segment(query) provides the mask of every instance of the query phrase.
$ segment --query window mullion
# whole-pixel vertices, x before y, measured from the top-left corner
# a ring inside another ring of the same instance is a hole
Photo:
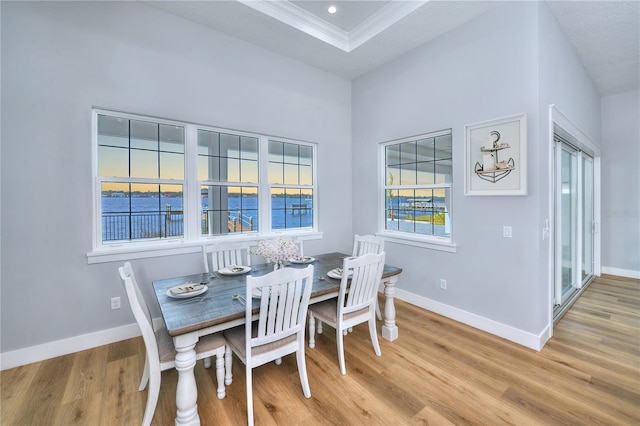
[[[184,232],[186,240],[195,240],[200,238],[201,228],[201,216],[200,191],[197,173],[197,130],[196,126],[188,125],[185,128],[185,181],[183,186],[184,194],[184,212],[185,228]]]
[[[268,151],[269,141],[267,136],[259,136],[259,161],[258,165],[259,169],[259,184],[258,188],[259,200],[259,210],[260,234],[271,233],[271,187],[269,183],[269,149]]]

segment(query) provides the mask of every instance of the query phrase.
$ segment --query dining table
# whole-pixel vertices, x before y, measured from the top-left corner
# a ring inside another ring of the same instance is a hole
[[[176,425],[199,425],[200,421],[197,409],[197,389],[194,371],[196,363],[196,353],[194,349],[200,337],[235,327],[245,323],[246,308],[244,303],[252,303],[255,314],[259,309],[259,299],[246,296],[246,275],[261,276],[273,271],[274,267],[272,263],[253,265],[245,271],[235,273],[230,270],[195,274],[156,280],[152,284],[167,331],[172,337],[176,351],[175,366],[178,373],[178,379],[176,391]],[[302,258],[307,261],[287,263],[286,267],[303,268],[310,264],[314,265],[314,276],[309,304],[317,303],[338,296],[341,279],[331,278],[331,271],[342,266],[345,258],[350,255],[336,252]],[[390,342],[398,338],[398,329],[395,323],[395,307],[394,302],[395,286],[402,269],[398,267],[385,264],[381,281],[384,286],[385,301],[383,322],[381,332],[383,338]],[[198,285],[201,293],[188,298],[178,298],[170,292],[173,287],[191,284]]]

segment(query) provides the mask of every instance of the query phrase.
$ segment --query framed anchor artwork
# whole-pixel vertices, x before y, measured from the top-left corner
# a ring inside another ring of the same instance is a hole
[[[527,158],[526,129],[526,114],[519,114],[494,120],[465,125],[465,195],[527,195]]]

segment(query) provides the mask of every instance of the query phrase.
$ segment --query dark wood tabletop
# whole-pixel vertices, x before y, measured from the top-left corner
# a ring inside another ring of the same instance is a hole
[[[273,271],[273,264],[253,265],[251,272],[240,275],[223,275],[217,272],[209,274],[204,273],[153,281],[154,290],[168,331],[171,336],[176,336],[198,330],[216,326],[222,330],[227,322],[230,327],[237,325],[238,321],[244,320],[245,312],[245,305],[232,297],[237,294],[244,295],[248,303],[253,303],[256,313],[258,308],[258,300],[246,296],[246,275],[260,276]],[[310,304],[337,295],[339,290],[340,280],[328,277],[326,273],[337,267],[342,267],[344,258],[349,255],[339,253],[331,253],[315,256],[315,260],[311,263],[314,267],[314,277]],[[180,299],[167,296],[167,292],[170,288],[187,282],[200,283],[206,283],[208,290],[201,295],[185,299]],[[383,279],[401,273],[403,269],[385,264]],[[308,264],[296,264],[292,263],[286,267],[303,268]]]

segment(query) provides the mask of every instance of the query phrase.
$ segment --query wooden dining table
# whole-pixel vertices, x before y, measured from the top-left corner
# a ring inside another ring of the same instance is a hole
[[[178,372],[176,395],[177,411],[175,425],[199,425],[200,421],[197,409],[197,388],[194,373],[196,358],[195,346],[201,336],[219,332],[245,323],[245,304],[236,295],[246,296],[246,275],[261,276],[273,270],[273,264],[252,265],[250,272],[236,275],[224,275],[219,272],[197,274],[157,280],[153,282],[154,291],[167,329],[173,339],[176,350],[175,367]],[[342,267],[344,259],[347,255],[337,252],[315,256],[313,261],[314,271],[310,304],[337,297],[341,280],[329,277],[327,273],[337,267]],[[392,341],[398,337],[398,329],[395,323],[395,308],[394,304],[395,284],[402,269],[391,265],[385,265],[382,278],[385,296],[384,315],[381,333],[384,339]],[[208,288],[204,293],[190,298],[181,299],[168,296],[169,288],[189,282],[206,284]],[[248,297],[245,303],[252,303],[257,314],[259,300]],[[304,268],[307,264],[290,263],[287,267]]]

